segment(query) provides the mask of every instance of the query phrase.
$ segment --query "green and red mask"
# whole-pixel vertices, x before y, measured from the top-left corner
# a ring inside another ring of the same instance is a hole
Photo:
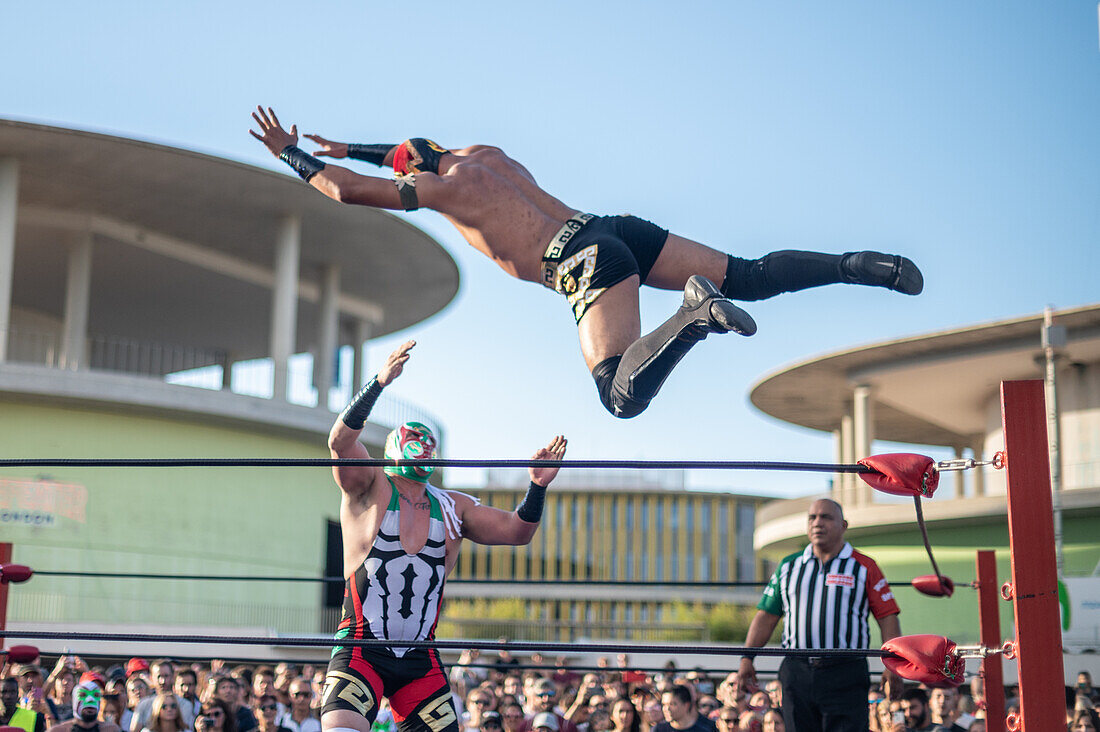
[[[411,421],[401,425],[391,432],[387,438],[384,453],[385,459],[421,460],[434,458],[437,445],[436,439],[431,429],[422,423]],[[426,483],[434,470],[433,466],[388,466],[383,469],[388,474],[401,476],[416,481]]]
[[[93,681],[83,681],[74,688],[72,695],[73,712],[78,718],[85,722],[93,721],[97,718],[102,701],[102,689]]]

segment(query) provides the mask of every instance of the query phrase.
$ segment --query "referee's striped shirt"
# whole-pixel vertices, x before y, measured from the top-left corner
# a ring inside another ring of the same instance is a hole
[[[785,618],[781,647],[793,649],[867,649],[870,643],[868,611],[878,618],[901,612],[880,569],[872,559],[854,550],[850,543],[846,542],[836,557],[824,564],[815,557],[812,545],[783,559],[770,580],[757,607],[761,610]]]

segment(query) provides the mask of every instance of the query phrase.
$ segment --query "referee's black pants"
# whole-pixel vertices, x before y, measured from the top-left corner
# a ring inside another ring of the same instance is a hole
[[[782,687],[782,706],[787,732],[869,732],[869,712],[868,695],[870,679],[866,658],[832,658],[810,659],[789,657],[784,659],[779,670],[779,677]]]

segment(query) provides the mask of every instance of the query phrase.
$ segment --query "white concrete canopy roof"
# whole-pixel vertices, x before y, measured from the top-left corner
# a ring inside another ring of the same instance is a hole
[[[373,322],[372,337],[400,330],[441,311],[456,295],[459,283],[458,265],[431,236],[388,212],[332,202],[294,176],[191,151],[107,135],[0,119],[0,157],[18,160],[19,177],[13,305],[61,318],[64,305],[67,244],[85,231],[94,235],[89,332],[193,347],[226,349],[237,359],[268,356],[275,243],[281,223],[288,215],[301,219],[301,250],[296,351],[316,344],[317,300],[324,267],[339,266],[341,342],[348,343],[356,321]]]
[[[763,377],[750,391],[751,402],[762,411],[785,421],[823,431],[839,430],[842,417],[852,413],[852,389],[858,385],[870,385],[873,394],[875,439],[930,445],[968,446],[988,431],[988,405],[997,393],[1001,380],[1034,379],[1043,377],[1041,338],[1043,314],[1026,317],[967,327],[860,347],[803,361]],[[1054,324],[1067,328],[1067,343],[1062,353],[1066,363],[1100,363],[1100,304],[1054,312]]]

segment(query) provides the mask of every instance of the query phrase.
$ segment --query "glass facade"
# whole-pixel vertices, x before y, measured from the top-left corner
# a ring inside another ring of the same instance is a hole
[[[543,581],[630,582],[710,582],[760,581],[764,574],[752,548],[756,508],[767,499],[760,497],[701,491],[610,488],[583,489],[571,487],[549,491],[544,521],[530,546],[490,547],[465,542],[451,579],[497,583],[530,579]],[[607,626],[664,623],[671,607],[681,598],[681,593],[655,593],[650,587],[613,587],[596,599],[588,589],[583,598],[571,593],[568,585],[546,584],[545,596],[525,602],[530,623],[577,623],[590,626],[592,636],[607,636]],[[489,488],[469,491],[487,505],[511,511],[522,499],[525,488]],[[529,597],[535,584],[526,586],[524,595]],[[446,607],[441,620],[448,620]]]

